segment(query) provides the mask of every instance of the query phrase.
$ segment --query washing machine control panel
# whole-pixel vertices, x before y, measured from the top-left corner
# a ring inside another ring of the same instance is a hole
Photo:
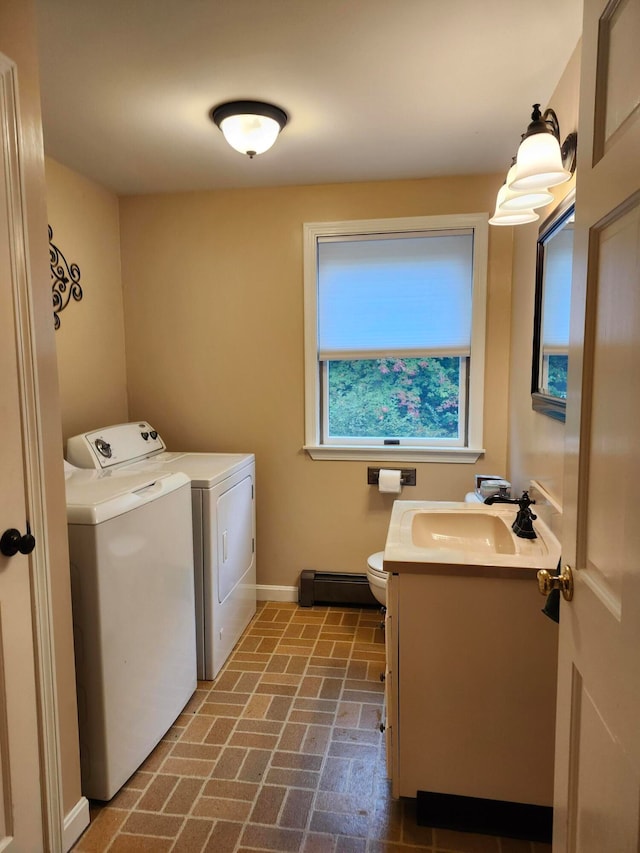
[[[147,422],[134,422],[107,427],[103,429],[70,438],[67,443],[66,460],[77,467],[103,469],[130,463],[154,456],[164,451],[166,447],[158,432]]]

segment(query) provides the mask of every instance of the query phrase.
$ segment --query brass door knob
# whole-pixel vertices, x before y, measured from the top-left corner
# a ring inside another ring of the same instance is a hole
[[[573,597],[574,586],[571,568],[567,565],[563,569],[561,574],[553,576],[546,570],[541,570],[537,572],[538,587],[541,594],[547,596],[552,590],[557,589],[562,593],[563,598],[567,601],[571,601]]]

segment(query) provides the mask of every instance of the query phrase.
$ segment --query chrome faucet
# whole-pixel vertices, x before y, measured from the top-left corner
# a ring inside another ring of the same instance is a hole
[[[502,503],[518,505],[519,509],[511,528],[518,537],[529,539],[537,538],[532,522],[537,518],[530,509],[530,505],[536,503],[529,498],[528,491],[524,490],[520,498],[516,499],[511,499],[498,494],[487,497],[483,503],[490,505],[497,503]]]

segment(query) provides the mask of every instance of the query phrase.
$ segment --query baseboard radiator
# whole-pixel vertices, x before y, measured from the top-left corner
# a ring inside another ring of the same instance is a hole
[[[309,607],[315,604],[365,607],[369,606],[380,608],[380,605],[372,594],[365,574],[318,572],[314,570],[303,570],[300,575],[299,586],[299,602],[301,606]]]

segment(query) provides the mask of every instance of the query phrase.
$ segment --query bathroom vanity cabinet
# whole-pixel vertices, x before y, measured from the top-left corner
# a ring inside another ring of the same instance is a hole
[[[386,634],[386,729],[388,770],[394,796],[416,797],[417,790],[547,806],[552,806],[556,683],[557,625],[540,612],[545,600],[538,594],[535,570],[525,570],[517,577],[492,576],[490,568],[479,575],[447,572],[447,567],[433,566],[431,573],[408,571],[390,575],[387,593]]]

